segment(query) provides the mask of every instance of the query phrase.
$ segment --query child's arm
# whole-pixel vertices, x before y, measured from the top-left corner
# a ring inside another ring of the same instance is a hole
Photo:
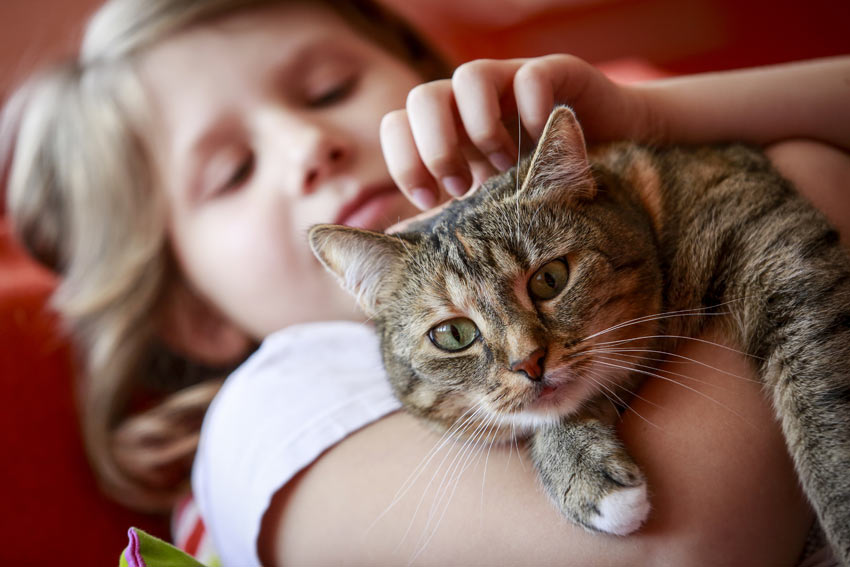
[[[656,117],[658,134],[662,141],[687,142],[704,142],[724,140],[743,140],[765,145],[793,138],[809,138],[850,151],[850,57],[836,57],[767,67],[691,76],[644,83],[634,87],[635,91],[645,99],[647,106]]]
[[[688,389],[673,381],[651,380],[645,384],[618,428],[627,446],[646,474],[652,491],[653,510],[646,525],[628,537],[593,534],[563,519],[545,496],[524,448],[497,446],[452,460],[458,452],[444,447],[429,461],[430,451],[441,443],[440,436],[403,411],[371,424],[343,440],[277,493],[266,513],[258,547],[264,564],[499,565],[792,565],[801,552],[812,516],[799,487],[777,423],[747,360],[721,348],[695,343],[683,347],[678,354],[702,362],[674,363],[671,372],[691,376]],[[396,501],[394,497],[413,478],[413,486]]]
[[[474,61],[459,67],[451,80],[436,81],[419,86],[409,94],[406,109],[387,114],[381,126],[382,145],[391,175],[402,190],[422,205],[434,205],[441,189],[458,196],[471,185],[498,170],[508,169],[516,160],[516,136],[503,125],[518,114],[527,132],[537,138],[554,103],[567,103],[575,109],[589,142],[625,139],[653,142],[705,142],[725,140],[743,140],[764,144],[792,138],[809,138],[850,150],[850,56],[761,68],[683,77],[631,85],[615,84],[589,64],[573,56],[555,55],[532,59]]]

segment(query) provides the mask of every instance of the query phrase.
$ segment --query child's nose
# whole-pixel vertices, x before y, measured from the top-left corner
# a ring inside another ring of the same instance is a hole
[[[318,134],[309,147],[305,148],[296,181],[298,190],[303,194],[312,194],[321,184],[341,171],[350,153],[349,148],[341,141],[329,135]]]
[[[293,194],[308,195],[317,190],[325,182],[344,171],[352,161],[354,156],[355,143],[342,132],[335,128],[333,123],[327,123],[310,116],[306,116],[270,105],[263,114],[260,121],[262,135],[269,148],[270,155],[275,156],[275,167],[279,168],[277,173],[282,181],[286,191]]]

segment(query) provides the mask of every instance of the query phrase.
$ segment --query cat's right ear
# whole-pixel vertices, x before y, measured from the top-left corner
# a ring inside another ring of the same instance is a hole
[[[583,133],[574,113],[569,107],[561,105],[555,107],[551,112],[532,158],[522,187],[521,192],[531,197],[536,196],[562,198],[569,200],[590,200],[596,195],[596,185],[591,175]]]
[[[402,244],[397,237],[371,231],[337,225],[316,225],[310,229],[308,237],[313,253],[330,272],[335,275],[342,286],[355,297],[363,310],[370,317],[376,315],[380,302],[382,293],[398,274],[405,251]]]

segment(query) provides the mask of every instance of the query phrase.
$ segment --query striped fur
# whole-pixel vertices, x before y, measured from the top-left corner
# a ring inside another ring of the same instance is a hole
[[[667,351],[675,348],[674,340],[645,337],[695,335],[703,331],[717,305],[732,305],[724,324],[751,356],[774,404],[801,482],[839,559],[850,564],[850,263],[834,229],[779,176],[759,150],[740,145],[652,148],[624,142],[594,149],[588,158],[572,111],[562,106],[554,111],[534,156],[433,217],[392,236],[324,225],[310,231],[313,249],[331,271],[349,282],[357,266],[370,266],[369,290],[348,286],[374,321],[381,338],[385,364],[396,394],[411,412],[442,428],[452,427],[474,407],[483,408],[471,422],[488,423],[494,436],[530,435],[532,454],[545,488],[565,515],[591,529],[626,534],[639,526],[648,511],[643,477],[614,435],[606,392],[631,390],[640,379],[636,364],[656,365],[653,355],[620,371],[601,364],[593,348],[606,341],[628,340],[629,347]],[[454,317],[469,317],[478,327],[481,336],[461,352],[443,352],[429,340],[429,329]],[[527,282],[539,267],[557,258],[569,265],[568,285],[555,297],[545,301],[531,299]],[[542,348],[542,380],[511,369]],[[690,316],[657,319],[651,315],[686,310]]]

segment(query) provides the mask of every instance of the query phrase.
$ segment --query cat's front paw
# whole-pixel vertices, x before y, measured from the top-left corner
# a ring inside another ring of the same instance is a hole
[[[638,529],[647,519],[650,509],[646,482],[642,473],[615,437],[611,429],[599,423],[565,424],[537,434],[533,446],[533,455],[544,486],[563,514],[570,519],[591,530],[626,536]]]
[[[577,463],[579,468],[569,479],[569,484],[563,488],[561,505],[563,512],[588,528],[617,535],[626,535],[638,529],[647,518],[650,510],[646,483],[641,472],[628,455],[620,447],[611,447],[613,452],[606,456],[601,455],[601,447],[597,446],[594,454],[587,456]]]
[[[646,484],[642,484],[635,487],[622,488],[603,497],[598,506],[599,514],[591,519],[591,524],[596,530],[617,535],[627,535],[637,530],[647,519],[650,509]]]

